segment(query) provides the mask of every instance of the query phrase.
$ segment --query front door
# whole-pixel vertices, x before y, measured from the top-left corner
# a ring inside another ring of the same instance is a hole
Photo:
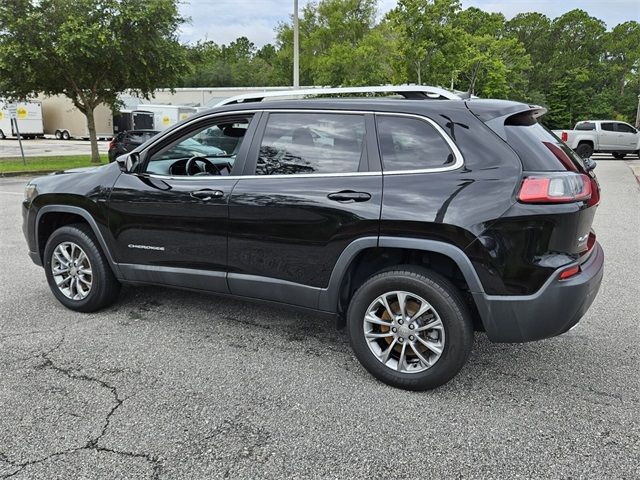
[[[616,131],[618,132],[618,144],[621,146],[620,151],[633,151],[638,148],[639,140],[640,135],[636,129],[630,125],[621,122],[615,124]]]
[[[233,190],[230,203],[229,271],[228,278],[230,293],[274,300],[309,307],[317,307],[320,290],[327,287],[334,265],[347,245],[360,237],[377,239],[382,191],[382,178],[379,167],[370,166],[371,141],[375,142],[372,115],[332,112],[297,112],[275,111],[264,116],[251,148],[243,176]]]
[[[124,277],[128,280],[181,286],[227,293],[226,279],[228,216],[228,202],[237,179],[233,174],[240,168],[245,135],[250,136],[252,115],[201,120],[160,138],[141,153],[140,173],[123,173],[116,182],[109,200],[109,228],[115,241],[114,256]],[[225,138],[225,148],[216,147],[210,140],[212,136]]]

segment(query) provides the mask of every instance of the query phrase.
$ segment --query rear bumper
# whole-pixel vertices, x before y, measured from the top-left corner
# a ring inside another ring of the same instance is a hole
[[[527,342],[560,335],[576,325],[591,305],[599,289],[603,275],[604,253],[600,244],[596,243],[590,257],[581,267],[581,272],[570,279],[560,281],[558,278],[561,270],[557,271],[536,294],[525,296],[493,296],[475,292],[473,295],[489,339],[494,342]]]

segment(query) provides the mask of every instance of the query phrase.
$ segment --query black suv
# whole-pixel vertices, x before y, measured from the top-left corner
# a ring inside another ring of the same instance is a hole
[[[109,162],[114,162],[118,156],[130,152],[150,139],[159,132],[155,130],[130,130],[118,133],[111,141],[108,146],[108,158]]]
[[[536,121],[543,109],[521,103],[493,100],[309,99],[237,104],[217,108],[190,118],[157,136],[114,164],[39,177],[28,184],[23,205],[24,230],[32,260],[43,267],[54,296],[69,309],[91,312],[114,303],[122,284],[153,284],[267,300],[334,314],[339,326],[346,324],[355,354],[366,369],[383,382],[406,389],[424,390],[446,383],[462,368],[471,350],[474,330],[484,330],[493,342],[526,342],[562,334],[575,325],[590,306],[602,281],[604,254],[590,227],[601,195],[591,161],[585,162]],[[186,156],[182,144],[205,139],[209,145],[217,138],[223,143],[212,156]]]

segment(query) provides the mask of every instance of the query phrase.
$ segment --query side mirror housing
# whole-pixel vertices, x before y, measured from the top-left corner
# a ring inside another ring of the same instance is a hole
[[[119,156],[116,160],[119,165],[121,170],[126,173],[130,173],[134,171],[139,162],[140,158],[140,154],[136,152],[132,152],[127,154]]]

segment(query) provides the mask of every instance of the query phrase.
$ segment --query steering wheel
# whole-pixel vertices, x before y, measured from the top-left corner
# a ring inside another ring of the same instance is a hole
[[[222,175],[219,167],[215,164],[206,158],[198,155],[195,155],[189,158],[185,166],[185,171],[188,176],[193,176],[206,175],[211,173],[213,169],[217,175]],[[204,172],[197,167],[196,162],[202,162],[204,165]],[[198,171],[193,171],[195,167]]]

